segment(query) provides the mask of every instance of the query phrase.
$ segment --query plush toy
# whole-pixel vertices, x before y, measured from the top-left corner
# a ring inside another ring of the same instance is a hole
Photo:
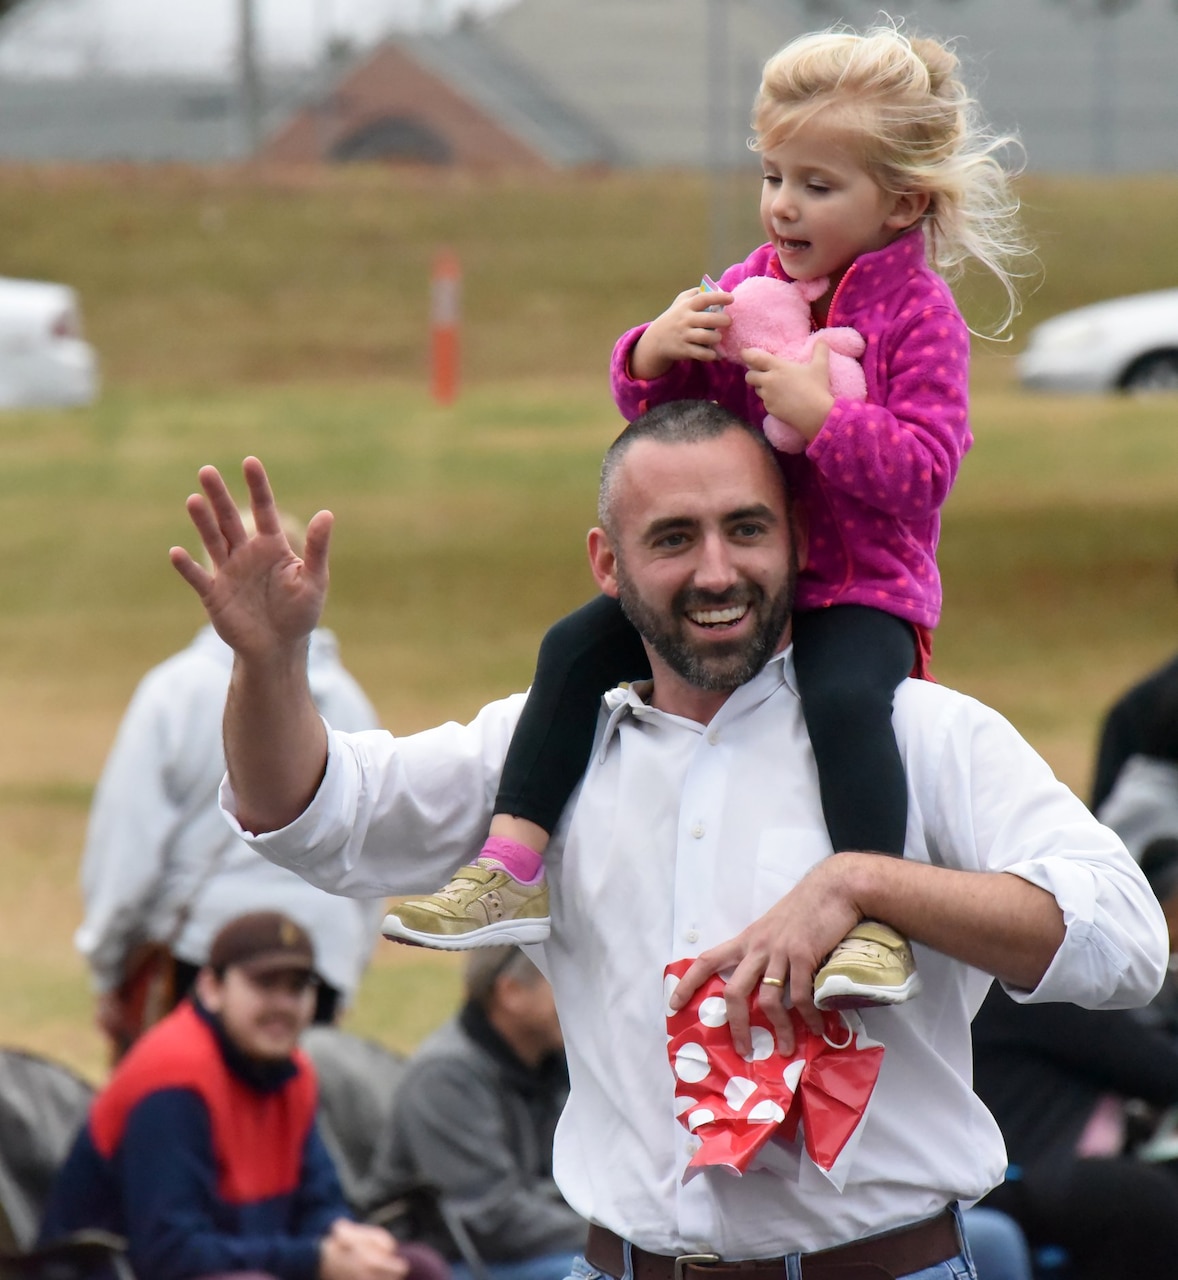
[[[724,358],[740,364],[742,349],[757,348],[802,364],[811,362],[815,341],[822,341],[829,349],[829,389],[835,395],[861,400],[866,398],[865,376],[858,360],[866,347],[862,336],[850,326],[812,330],[810,303],[825,292],[829,283],[825,277],[809,281],[786,282],[772,277],[750,277],[732,288],[734,301],[725,308],[732,321],[717,349]],[[808,444],[802,433],[794,427],[768,414],[762,425],[766,436],[778,451],[792,453],[803,452]]]

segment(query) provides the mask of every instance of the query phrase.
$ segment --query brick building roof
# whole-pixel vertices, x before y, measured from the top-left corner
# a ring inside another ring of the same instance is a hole
[[[373,160],[385,158],[431,163],[520,168],[548,167],[545,155],[503,125],[454,86],[444,81],[397,45],[384,44],[342,78],[329,95],[297,112],[265,143],[260,158],[280,162],[310,162],[318,160]]]

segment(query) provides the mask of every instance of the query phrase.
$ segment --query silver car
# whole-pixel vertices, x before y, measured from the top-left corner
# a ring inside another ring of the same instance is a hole
[[[0,409],[89,405],[97,396],[99,385],[98,361],[93,349],[83,336],[78,298],[73,288],[60,284],[0,277]]]
[[[1018,357],[1018,373],[1023,385],[1034,389],[1071,392],[1127,391],[1137,393],[1178,390],[1178,289],[1169,289],[1105,301],[1060,314],[1032,329],[1024,352]]]

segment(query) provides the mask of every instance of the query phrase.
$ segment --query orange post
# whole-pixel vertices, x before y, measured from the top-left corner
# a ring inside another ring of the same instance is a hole
[[[459,342],[461,271],[457,257],[452,251],[442,250],[435,258],[431,282],[431,304],[430,311],[432,391],[435,400],[442,404],[451,404],[456,397],[459,371]]]

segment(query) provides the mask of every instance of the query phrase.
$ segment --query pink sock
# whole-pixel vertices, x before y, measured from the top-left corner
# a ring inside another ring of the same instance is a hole
[[[479,861],[491,862],[507,872],[520,883],[529,885],[538,883],[544,878],[544,867],[541,855],[521,843],[506,838],[492,836],[487,839],[479,855]]]

